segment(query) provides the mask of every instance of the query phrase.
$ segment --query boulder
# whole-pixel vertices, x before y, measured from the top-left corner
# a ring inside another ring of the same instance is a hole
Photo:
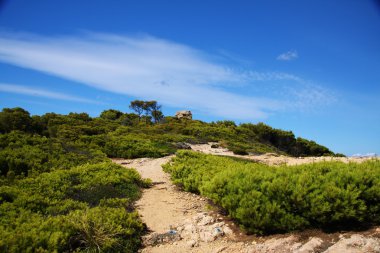
[[[328,253],[343,252],[352,253],[359,253],[376,252],[380,252],[380,240],[377,238],[368,237],[364,237],[363,235],[358,234],[354,234],[349,238],[344,238],[340,239],[337,243],[330,247],[324,252]]]
[[[180,111],[176,112],[176,113],[175,117],[179,119],[190,119],[190,120],[192,119],[192,115],[191,111],[183,110],[184,111]]]
[[[146,246],[153,246],[161,244],[170,243],[181,240],[181,236],[180,235],[177,231],[173,230],[171,230],[165,233],[153,233],[143,237],[143,244]]]
[[[319,238],[315,237],[314,237],[310,239],[309,240],[309,241],[296,250],[295,253],[311,253],[316,252],[318,247],[319,247],[323,244],[323,240]]]
[[[178,143],[173,143],[174,147],[178,149],[186,149],[190,150],[191,148],[191,146],[186,143],[182,142],[176,142]]]

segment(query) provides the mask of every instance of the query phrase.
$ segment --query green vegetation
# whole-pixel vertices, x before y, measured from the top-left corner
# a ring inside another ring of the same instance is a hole
[[[380,160],[367,161],[361,164],[353,163],[346,164],[339,162],[325,162],[295,166],[286,166],[274,167],[243,160],[202,154],[189,151],[179,151],[173,161],[163,166],[165,171],[170,173],[173,181],[187,191],[201,194],[209,198],[222,207],[249,233],[264,234],[304,229],[310,227],[335,227],[348,224],[354,225],[361,224],[380,224]]]
[[[85,160],[96,162],[104,160],[106,156],[111,157],[133,158],[142,157],[159,157],[174,153],[177,149],[175,143],[179,142],[202,143],[212,141],[219,142],[221,146],[226,147],[237,154],[274,152],[298,156],[308,156],[335,155],[330,150],[314,142],[300,138],[296,138],[292,132],[272,128],[262,123],[237,125],[231,121],[221,121],[208,123],[196,120],[181,120],[171,117],[164,117],[156,101],[136,101],[131,102],[131,108],[138,113],[125,113],[112,109],[103,111],[99,118],[93,118],[85,113],[71,113],[67,115],[48,113],[41,116],[32,116],[22,108],[4,109],[0,114],[0,161],[1,175],[5,175],[10,171],[15,171],[15,175],[26,174],[34,166],[42,166],[41,171],[47,171],[55,165],[68,168]],[[26,164],[19,164],[21,160],[27,160]]]
[[[214,141],[238,154],[272,152],[287,153],[291,155],[333,155],[331,151],[311,141],[296,139],[292,133],[274,129],[263,124],[243,124],[238,126],[233,122],[227,121],[207,123],[195,120],[181,120],[171,117],[163,117],[160,105],[155,101],[135,101],[131,102],[131,108],[138,114],[126,113],[112,109],[103,111],[99,117],[92,118],[86,113],[71,113],[64,115],[53,113],[32,116],[22,108],[4,108],[0,114],[0,252],[70,252],[74,251],[101,252],[137,252],[144,228],[132,204],[140,196],[140,188],[148,186],[150,182],[142,180],[136,171],[123,168],[109,162],[109,157],[133,158],[142,157],[159,157],[175,153],[179,142],[200,143]],[[192,191],[197,191],[197,187],[193,186]]]
[[[57,169],[68,169],[79,164],[90,163],[96,163],[108,160],[106,155],[94,145],[87,146],[85,143],[76,141],[66,141],[59,138],[46,138],[45,136],[33,135],[19,131],[13,131],[9,133],[0,135],[0,169],[1,175],[9,177],[20,176],[26,176],[37,175],[43,172],[48,172]]]
[[[65,170],[58,170],[48,173],[43,173],[35,177],[18,180],[8,185],[0,186],[0,248],[0,252],[46,252],[85,251],[96,252],[100,251],[113,252],[136,252],[140,244],[140,236],[144,230],[143,225],[136,213],[132,211],[132,204],[140,195],[139,187],[147,185],[135,170],[128,170],[120,166],[109,162],[90,165],[84,165]]]

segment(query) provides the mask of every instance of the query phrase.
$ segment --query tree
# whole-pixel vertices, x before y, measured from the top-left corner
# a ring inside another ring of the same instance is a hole
[[[153,110],[152,112],[152,116],[154,120],[155,123],[161,122],[164,117],[163,113],[158,108],[157,110]]]
[[[151,114],[153,110],[153,108],[157,107],[157,102],[155,101],[145,101],[143,105],[143,109],[145,112],[146,125],[148,123],[149,115],[151,115]]]
[[[145,120],[146,124],[151,121],[151,117],[152,119],[153,117],[154,123],[158,123],[159,121],[163,119],[164,116],[161,110],[161,105],[157,104],[157,101],[151,100],[153,101],[146,101],[136,100],[132,101],[129,107],[129,108],[133,110],[137,113],[139,117],[139,122],[143,113],[145,114]]]
[[[131,101],[129,108],[135,111],[139,117],[139,121],[140,121],[142,113],[143,113],[145,107],[145,103],[147,102],[139,100],[133,100],[135,101]]]
[[[149,101],[147,102],[146,103],[146,107],[148,108],[148,112],[152,117],[154,121],[154,123],[156,123],[160,122],[163,118],[164,116],[161,110],[161,107],[163,107],[156,102],[158,101]]]

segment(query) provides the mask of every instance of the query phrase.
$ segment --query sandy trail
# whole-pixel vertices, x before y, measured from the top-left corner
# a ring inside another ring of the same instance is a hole
[[[208,200],[194,194],[183,192],[171,183],[169,175],[163,171],[161,165],[171,160],[172,156],[155,159],[148,158],[134,159],[114,159],[115,162],[129,168],[135,168],[143,177],[152,179],[153,187],[143,190],[142,196],[136,204],[136,208],[149,231],[145,245],[141,252],[150,253],[209,252],[213,253],[226,252],[241,252],[245,253],[266,252],[338,252],[380,252],[380,227],[358,233],[351,232],[327,234],[317,230],[264,237],[246,236],[231,222],[229,218],[222,215],[215,210],[210,210]],[[223,149],[211,149],[209,144],[192,146],[192,150],[219,155],[227,155],[239,157]],[[259,159],[252,157],[248,159],[259,160],[272,164],[282,163],[284,161],[275,158],[285,159],[281,157],[261,156]],[[304,163],[306,159],[293,160],[289,164]],[[222,233],[215,235],[215,231],[222,229]],[[170,235],[170,231],[176,231],[174,237]],[[160,241],[154,241],[156,238],[165,238]]]
[[[282,165],[280,164],[295,165],[326,161],[340,161],[346,163],[352,162],[356,162],[360,163],[368,160],[375,159],[379,159],[379,157],[328,157],[330,156],[322,157],[292,157],[271,153],[259,155],[236,155],[232,152],[225,148],[211,148],[211,144],[218,144],[216,143],[212,143],[208,144],[200,144],[190,145],[192,150],[208,154],[224,156],[228,156],[241,158],[251,160],[258,162],[263,163],[270,165]]]
[[[174,185],[170,181],[169,175],[163,172],[161,165],[168,162],[172,157],[163,157],[165,158],[152,159],[146,158],[131,160],[117,160],[117,163],[123,163],[125,166],[137,169],[143,178],[150,178],[153,182],[153,187],[144,190],[141,198],[136,203],[136,207],[142,218],[148,226],[149,230],[157,232],[166,232],[170,230],[170,226],[178,223],[188,216],[194,215],[198,210],[201,211],[201,206],[205,205],[202,201],[200,204],[198,198],[184,192],[178,191]]]
[[[218,217],[219,222],[223,219],[220,215],[208,210],[207,200],[197,195],[180,191],[176,186],[171,183],[169,175],[163,171],[161,165],[169,161],[172,157],[165,157],[156,159],[145,158],[129,160],[125,159],[114,159],[113,161],[126,167],[130,168],[134,168],[141,174],[143,178],[150,178],[153,182],[153,187],[143,190],[142,196],[136,203],[136,208],[151,234],[163,234],[167,233],[172,229],[176,230],[181,225],[189,225],[194,221],[194,217],[201,216],[201,218],[213,216]],[[228,241],[226,236],[222,239],[206,242],[202,241],[201,229],[208,226],[197,226],[195,221],[195,231],[186,236],[182,235],[182,240],[175,240],[155,245],[148,245],[141,252],[171,252],[175,253],[182,252],[223,252],[240,252],[244,243],[236,241],[233,245],[230,240],[234,240],[234,235],[230,234]],[[230,226],[237,229],[232,223]]]

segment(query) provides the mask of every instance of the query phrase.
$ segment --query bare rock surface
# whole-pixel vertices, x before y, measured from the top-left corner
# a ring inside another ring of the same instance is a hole
[[[326,161],[339,161],[347,163],[352,162],[362,162],[367,160],[376,159],[380,158],[368,157],[292,157],[271,153],[263,154],[259,155],[255,154],[243,155],[237,155],[225,148],[220,147],[218,143],[209,143],[207,144],[196,144],[190,145],[192,150],[208,154],[235,157],[242,158],[271,165],[280,165],[285,164],[290,165],[294,165],[310,163]]]
[[[379,239],[374,238],[370,237],[366,237],[362,235],[358,234],[354,234],[347,238],[343,238],[337,242],[337,243],[330,247],[324,252],[327,253],[338,253],[342,252],[349,253],[371,253],[380,252],[380,243]]]
[[[310,253],[315,252],[318,247],[322,246],[323,242],[324,241],[320,238],[316,237],[312,237],[312,238],[296,250],[295,249],[295,253]]]
[[[264,237],[246,235],[227,217],[210,208],[210,203],[206,198],[190,193],[184,192],[171,183],[169,175],[163,172],[161,165],[169,161],[172,157],[165,157],[156,159],[146,158],[129,160],[125,159],[114,159],[115,162],[129,168],[136,168],[143,178],[151,178],[154,184],[151,188],[143,190],[142,196],[136,204],[136,208],[149,231],[143,239],[144,246],[139,252],[146,253],[179,253],[183,252],[204,253],[232,253],[236,252],[249,253],[285,253],[290,252],[301,253],[324,252],[328,253],[343,252],[353,253],[380,252],[380,227],[361,232],[353,232],[327,234],[318,230],[298,232]],[[314,160],[291,158],[273,155],[265,156],[248,156],[249,159],[257,160],[267,163],[272,159],[276,159],[271,164],[281,163],[277,159],[288,159],[287,164],[297,164],[306,160],[310,162]],[[210,153],[216,155],[228,155],[240,157],[223,148],[211,148],[211,144],[203,144],[201,145],[191,145],[192,149],[201,152]]]
[[[183,111],[177,111],[175,115],[176,118],[181,119],[185,118],[186,119],[190,119],[190,120],[192,119],[192,115],[191,111],[185,110],[181,110]]]

